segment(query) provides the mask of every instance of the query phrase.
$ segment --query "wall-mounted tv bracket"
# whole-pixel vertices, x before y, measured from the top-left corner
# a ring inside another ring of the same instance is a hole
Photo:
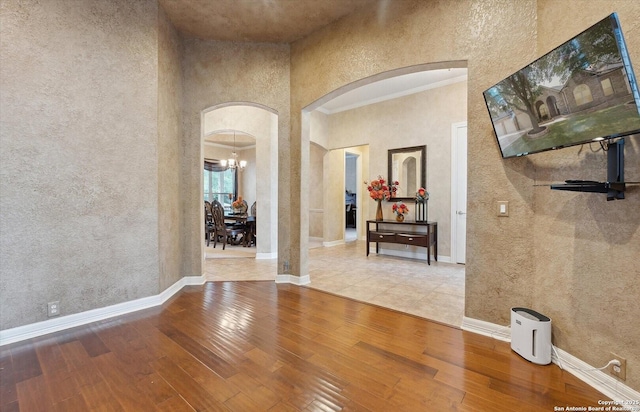
[[[608,201],[625,198],[624,193],[626,189],[626,184],[624,180],[624,137],[614,142],[606,143],[607,151],[607,182],[602,182],[583,180],[567,180],[562,184],[551,184],[551,190],[559,190],[583,192],[606,193]]]

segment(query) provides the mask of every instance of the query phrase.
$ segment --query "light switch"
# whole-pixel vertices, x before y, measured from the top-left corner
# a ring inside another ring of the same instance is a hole
[[[509,216],[509,214],[508,201],[498,201],[498,211],[497,215],[500,217],[505,217]]]

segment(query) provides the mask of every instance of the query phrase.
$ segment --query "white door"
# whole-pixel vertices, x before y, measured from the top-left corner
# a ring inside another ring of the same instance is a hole
[[[459,263],[464,264],[466,257],[466,226],[467,182],[467,122],[452,125],[452,207],[452,257],[455,263]]]

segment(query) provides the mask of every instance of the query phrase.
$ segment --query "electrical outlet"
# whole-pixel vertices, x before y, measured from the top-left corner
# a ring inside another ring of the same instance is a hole
[[[612,359],[616,359],[620,361],[620,365],[610,365],[610,374],[617,377],[622,380],[626,380],[626,359],[619,356],[614,353],[611,353],[611,357]]]
[[[53,302],[49,302],[48,305],[48,317],[52,317],[57,316],[60,314],[60,306],[59,301],[55,301]]]

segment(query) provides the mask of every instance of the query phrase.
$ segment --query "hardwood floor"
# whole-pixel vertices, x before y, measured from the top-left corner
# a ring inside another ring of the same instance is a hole
[[[340,297],[309,288],[256,281],[252,282],[209,282],[201,287],[188,287],[163,306],[0,348],[0,411],[334,411],[553,411],[555,406],[596,406],[602,395],[554,365],[542,366],[531,364],[510,350],[509,344],[409,315]]]

